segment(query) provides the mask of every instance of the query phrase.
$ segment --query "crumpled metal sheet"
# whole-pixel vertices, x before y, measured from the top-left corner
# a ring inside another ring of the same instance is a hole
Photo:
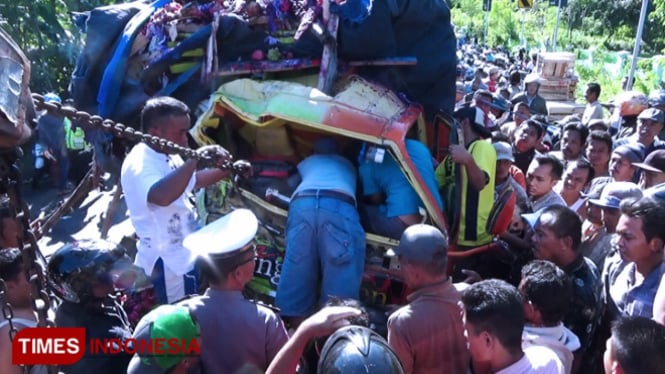
[[[28,123],[35,115],[35,110],[30,91],[29,84],[31,68],[30,62],[20,48],[4,30],[0,27],[0,87],[4,88],[0,92],[0,111],[5,115],[0,120],[0,148],[16,146],[25,142],[31,136],[32,132]]]
[[[0,90],[0,109],[13,124],[16,124],[18,120],[19,102],[19,98],[21,94],[21,86],[24,69],[21,63],[7,56],[0,56],[0,87],[4,87],[6,89]]]

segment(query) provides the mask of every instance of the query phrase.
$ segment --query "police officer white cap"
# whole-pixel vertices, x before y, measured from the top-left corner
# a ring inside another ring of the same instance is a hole
[[[185,237],[183,241],[183,246],[191,252],[191,258],[192,264],[200,257],[214,257],[218,259],[232,258],[241,253],[250,250],[251,244],[258,230],[258,221],[254,213],[247,209],[237,209],[209,224],[197,231]]]

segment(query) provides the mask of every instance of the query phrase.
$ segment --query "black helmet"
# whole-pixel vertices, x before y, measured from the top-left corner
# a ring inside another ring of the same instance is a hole
[[[124,248],[112,242],[104,240],[83,240],[64,245],[52,255],[49,261],[47,270],[49,285],[58,297],[70,302],[79,303],[93,298],[92,289],[99,284],[113,284],[112,272],[122,273],[131,270],[135,272],[135,268],[126,254]]]
[[[665,90],[661,89],[657,89],[650,92],[648,98],[648,103],[650,107],[657,107],[665,105]]]
[[[319,359],[317,372],[325,374],[344,373],[363,373],[400,374],[404,373],[403,367],[396,354],[388,344],[386,340],[369,328],[351,325],[339,329],[328,338],[323,348]]]

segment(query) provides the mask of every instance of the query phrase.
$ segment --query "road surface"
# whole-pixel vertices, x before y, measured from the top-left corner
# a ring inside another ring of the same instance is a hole
[[[48,256],[64,244],[71,241],[96,238],[101,236],[102,219],[112,199],[113,192],[110,188],[106,191],[94,190],[90,192],[83,202],[72,211],[63,216],[53,228],[38,243],[43,255]],[[53,204],[59,198],[54,188],[44,187],[36,189],[25,183],[23,193],[31,209],[31,220],[35,219],[45,207]],[[124,200],[121,200],[113,216],[111,229],[109,230],[108,239],[113,241],[118,242],[125,236],[133,235],[133,228],[129,220]]]

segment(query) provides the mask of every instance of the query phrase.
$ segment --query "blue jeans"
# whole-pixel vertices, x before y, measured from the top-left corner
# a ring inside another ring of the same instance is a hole
[[[275,302],[281,310],[281,316],[296,317],[309,315],[317,308],[317,300],[322,304],[331,296],[358,299],[365,259],[365,234],[360,223],[358,212],[355,206],[337,199],[328,197],[301,197],[291,201],[286,232],[286,251]]]
[[[380,206],[374,205],[363,205],[361,208],[364,221],[370,232],[398,240],[400,240],[403,233],[408,227],[398,216],[389,218],[381,211]]]

